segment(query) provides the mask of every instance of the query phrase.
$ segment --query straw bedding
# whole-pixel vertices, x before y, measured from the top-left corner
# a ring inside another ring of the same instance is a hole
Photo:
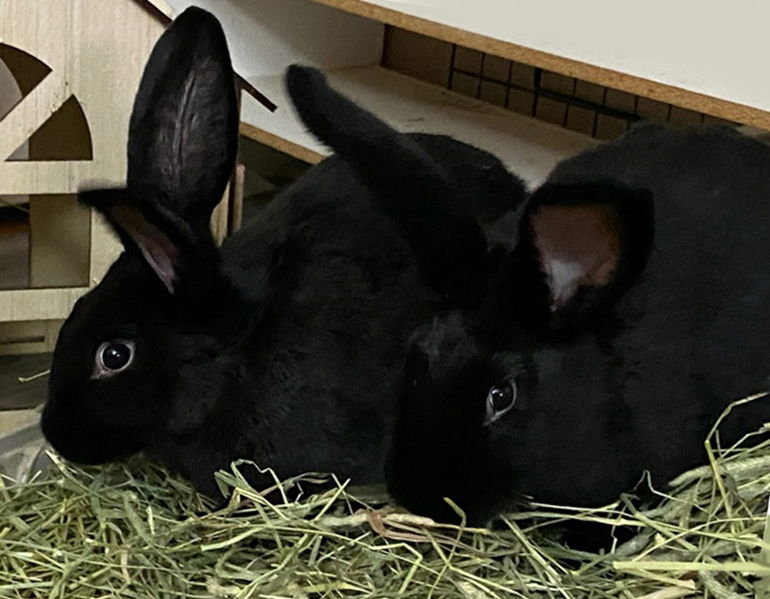
[[[309,493],[320,476],[309,475],[280,483],[284,490],[299,485],[308,494],[301,500],[270,503],[244,481],[241,471],[254,465],[235,463],[229,471],[218,474],[220,486],[232,497],[225,508],[215,509],[163,469],[140,460],[96,469],[76,468],[55,458],[52,470],[24,484],[5,479],[0,486],[0,597],[93,598],[205,597],[218,598],[422,597],[478,599],[524,597],[673,599],[679,597],[709,597],[728,599],[763,594],[770,579],[770,538],[765,531],[770,482],[770,427],[750,434],[736,447],[719,449],[717,431],[706,442],[710,463],[677,478],[666,490],[658,490],[664,502],[649,511],[639,511],[627,497],[602,509],[588,511],[533,504],[530,511],[507,515],[493,531],[443,525],[396,510],[377,489],[351,489],[337,481],[334,490],[314,495]],[[602,554],[574,552],[561,543],[555,525],[569,518],[587,521],[604,521],[633,530],[634,538]]]

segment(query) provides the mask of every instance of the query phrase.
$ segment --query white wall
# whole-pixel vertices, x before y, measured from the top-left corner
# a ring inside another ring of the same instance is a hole
[[[280,74],[288,65],[297,62],[328,68],[376,64],[380,62],[383,43],[384,25],[305,0],[166,0],[178,14],[188,6],[195,5],[210,11],[219,18],[227,35],[234,66],[240,75],[250,80],[256,77]]]

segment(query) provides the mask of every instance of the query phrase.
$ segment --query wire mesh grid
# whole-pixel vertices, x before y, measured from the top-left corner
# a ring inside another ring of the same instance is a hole
[[[642,120],[679,125],[714,124],[731,125],[736,124],[697,112],[599,85],[462,46],[445,42],[390,26],[386,31],[383,65],[452,90],[508,109],[515,112],[601,139],[613,139],[623,134],[633,123]]]
[[[523,114],[602,139],[612,139],[622,134],[635,122],[643,120],[681,125],[728,123],[704,114],[599,85],[456,45],[452,45],[450,64],[446,85],[448,89],[479,98]]]

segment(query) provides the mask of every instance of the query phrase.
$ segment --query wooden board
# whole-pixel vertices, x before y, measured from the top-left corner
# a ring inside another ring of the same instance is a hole
[[[0,315],[5,322],[63,319],[67,317],[75,301],[89,290],[86,286],[75,288],[49,289],[32,289],[0,291]]]
[[[0,42],[19,60],[17,65],[6,63],[25,95],[0,120],[0,194],[73,194],[82,186],[119,185],[124,182],[126,166],[125,150],[129,116],[133,100],[146,59],[164,27],[136,2],[125,0],[95,3],[90,0],[3,0],[0,4]],[[85,215],[65,231],[61,219],[45,208],[36,219],[43,227],[33,227],[34,284],[48,287],[69,282],[74,271],[82,282],[75,287],[0,291],[0,324],[60,320],[67,316],[75,300],[87,291],[87,285],[97,282],[116,255],[118,247],[111,235],[96,215]],[[29,142],[29,161],[4,161],[25,142]],[[75,134],[82,147],[71,155],[74,128],[70,125],[78,114],[85,126]],[[47,346],[49,335],[43,341],[11,346],[21,351],[39,351]],[[76,246],[76,253],[54,263],[51,253]],[[45,230],[55,217],[59,239],[49,238]],[[66,280],[48,275],[64,266],[69,272]],[[67,118],[60,118],[64,109],[69,110]],[[58,118],[58,126],[50,126]],[[65,245],[53,247],[59,241]]]
[[[24,321],[0,322],[0,356],[14,355],[35,354],[50,352],[54,349],[63,320],[62,318],[52,320]]]
[[[30,286],[34,288],[65,287],[85,286],[89,284],[89,261],[91,220],[87,209],[77,203],[77,196],[45,195],[35,195],[30,198]]]
[[[614,0],[473,0],[312,0],[318,3],[378,21],[552,71],[733,121],[770,129],[770,81],[763,69],[770,61],[770,3],[760,0],[747,0],[739,4],[728,0],[654,0],[634,5]]]
[[[516,114],[509,111],[376,66],[369,66],[327,71],[331,84],[400,130],[447,134],[496,154],[513,171],[533,185],[543,180],[557,162],[595,144],[592,138]],[[256,78],[253,82],[279,103],[279,109],[272,115],[245,105],[242,117],[258,140],[301,159],[318,159],[330,152],[308,133],[291,108],[280,76]]]
[[[146,58],[163,27],[136,3],[124,0],[94,3],[89,0],[64,0],[52,3],[47,0],[3,0],[0,4],[0,42],[32,55],[50,69],[50,73],[0,121],[0,161],[4,159],[31,136],[73,94],[82,107],[88,125],[94,160],[38,162],[0,162],[0,193],[74,193],[86,181],[115,185],[123,182],[125,175],[125,146],[130,110]]]
[[[72,194],[84,187],[121,185],[124,181],[126,136],[132,103],[147,57],[165,24],[148,10],[146,3],[129,0],[115,0],[95,3],[90,0],[2,0],[0,7],[0,46],[6,67],[5,80],[11,75],[17,84],[8,98],[2,98],[4,111],[0,116],[0,194],[4,197],[33,195],[32,244],[32,285],[43,289],[3,291],[0,297],[0,324],[65,318],[75,300],[100,279],[120,251],[120,244],[97,213],[79,213],[79,209],[58,204],[58,194]],[[162,0],[152,0],[162,16],[171,14],[171,8]],[[26,353],[46,345],[32,342],[13,346]],[[8,156],[19,158],[17,147],[24,147],[26,161],[5,161]],[[343,20],[361,20],[341,12]],[[227,220],[226,205],[221,221]]]
[[[20,101],[23,96],[20,87],[13,74],[3,60],[2,54],[0,51],[0,115],[4,115],[16,104]],[[11,153],[9,158],[13,160],[26,160],[29,156],[29,143],[25,142]],[[14,205],[27,203],[28,199],[27,195],[20,195],[12,196],[8,195],[0,199],[0,203]]]

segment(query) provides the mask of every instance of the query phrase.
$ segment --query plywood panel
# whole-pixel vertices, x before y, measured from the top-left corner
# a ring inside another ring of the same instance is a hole
[[[3,46],[0,50],[0,118],[22,99],[23,93],[14,73],[5,61],[9,60],[8,46]],[[13,151],[9,158],[21,160],[28,158],[28,143],[23,143]],[[15,205],[26,203],[28,199],[26,195],[9,196],[2,197],[2,202]]]
[[[0,322],[0,356],[8,355],[37,354],[51,352],[55,345],[63,320],[59,319],[56,320]]]
[[[117,237],[106,223],[105,219],[95,210],[91,212],[91,236],[90,259],[90,285],[92,286],[98,283],[122,250],[122,246]]]
[[[50,74],[26,96],[22,98],[0,122],[0,160],[5,160],[18,148],[27,141],[38,128],[55,112],[61,107],[69,96],[68,87],[64,72],[59,71]]]
[[[76,196],[47,195],[30,197],[30,226],[31,230],[30,247],[30,287],[62,287],[85,286],[89,284],[89,257],[91,221],[89,211],[78,204]]]
[[[73,97],[78,102],[87,123],[90,139],[81,139],[93,154],[93,160],[65,161],[34,161],[36,157],[61,158],[60,148],[53,147],[57,139],[64,140],[62,131],[47,130],[34,139],[44,145],[25,162],[0,162],[0,194],[71,194],[86,186],[123,184],[125,177],[125,151],[129,118],[134,97],[147,57],[164,27],[138,3],[125,0],[94,2],[90,0],[71,0],[52,2],[45,0],[3,0],[0,4],[0,42],[20,52],[33,56],[50,71],[37,86],[23,78],[19,80],[30,92],[0,123],[4,133],[0,138],[0,155],[4,158],[17,144],[25,141],[64,102]],[[66,318],[75,300],[87,290],[85,284],[97,282],[117,254],[119,247],[97,216],[81,220],[76,231],[71,231],[70,242],[81,245],[83,228],[91,227],[90,272],[78,272],[83,284],[73,288],[8,291],[0,293],[0,322]],[[50,258],[39,254],[34,262],[36,284],[63,284],[71,280],[51,280],[65,256]],[[55,240],[38,231],[34,245],[41,250]],[[59,224],[58,215],[41,213],[37,217]],[[77,261],[88,263],[79,247]]]
[[[391,69],[440,86],[446,86],[449,79],[452,56],[452,45],[434,38],[397,28],[386,27],[382,65]]]
[[[35,162],[29,161],[7,162],[0,162],[0,194],[57,194],[76,193],[85,181],[98,181],[108,185],[113,185],[117,183],[110,177],[103,177],[110,169],[105,170],[103,161],[98,158],[93,162],[71,161]]]
[[[86,180],[98,180],[104,183],[120,184],[125,178],[125,150],[128,120],[134,95],[147,57],[163,27],[137,3],[128,1],[92,2],[88,0],[70,0],[58,2],[43,0],[4,0],[0,5],[0,41],[34,56],[52,70],[0,124],[7,131],[0,141],[0,155],[5,156],[9,147],[18,145],[65,100],[72,95],[81,103],[91,134],[95,162],[67,163],[7,163],[0,165],[0,193],[23,188],[22,193],[66,193],[75,191]]]
[[[76,288],[50,289],[39,289],[0,291],[0,322],[15,321],[25,321],[63,319],[67,317],[75,301],[89,290],[85,286]]]
[[[0,163],[0,194],[74,194],[82,187],[123,184],[125,177],[128,122],[135,93],[149,53],[164,27],[138,3],[128,0],[95,1],[91,0],[3,0],[0,4],[0,41],[12,57],[24,62],[26,53],[44,66],[36,75],[27,68],[16,74],[23,92],[30,93],[0,121],[0,157],[4,158],[19,144],[30,138],[30,161]],[[33,200],[32,285],[68,287],[0,292],[0,324],[66,318],[75,300],[87,291],[87,285],[97,283],[120,249],[97,215],[75,217],[79,208],[57,204],[55,197],[39,197]],[[32,339],[11,345],[15,351],[39,351],[50,346],[56,331],[50,329],[41,340]],[[71,123],[73,114],[87,123],[88,133],[73,140]],[[56,127],[49,118],[62,105],[73,107]],[[69,160],[73,141],[78,143],[77,160]],[[67,234],[52,234],[67,229]]]

